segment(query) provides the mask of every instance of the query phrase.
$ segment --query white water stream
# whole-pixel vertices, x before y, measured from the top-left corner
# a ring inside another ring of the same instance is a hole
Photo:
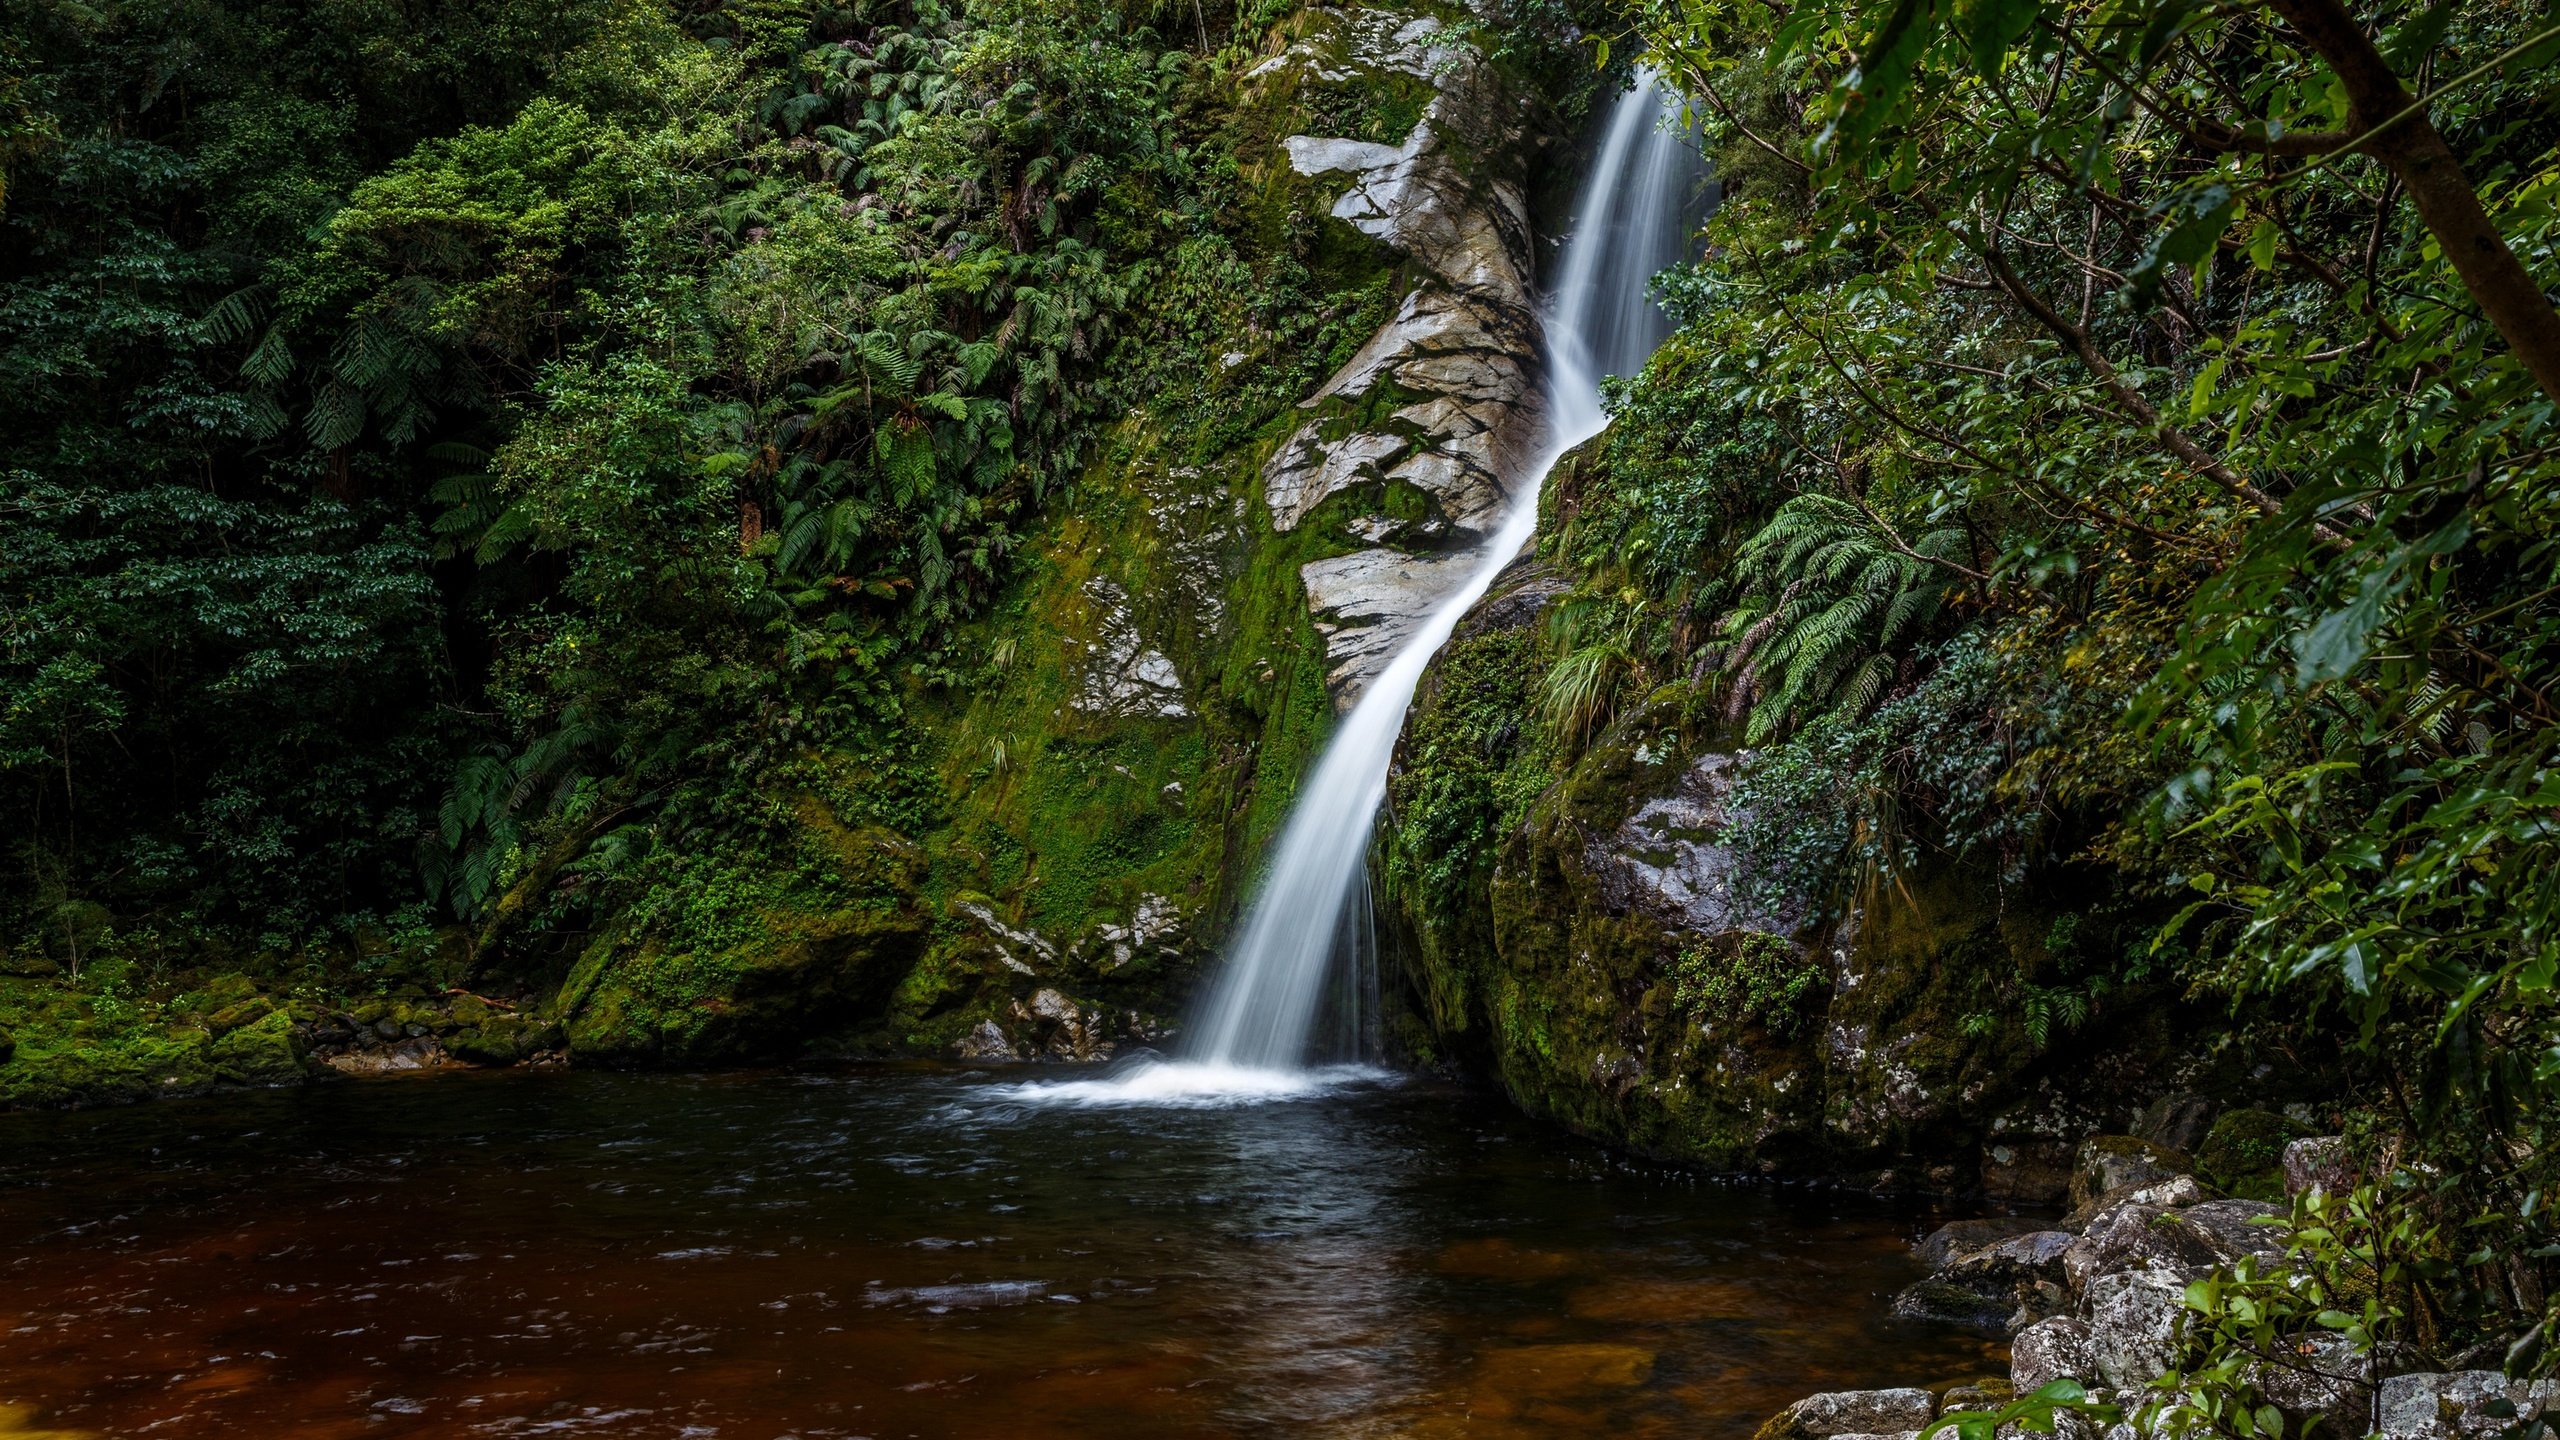
[[[1442,602],[1363,693],[1305,779],[1270,859],[1269,870],[1220,971],[1197,1006],[1175,1061],[1130,1066],[1108,1080],[1018,1087],[1023,1095],[1075,1103],[1222,1104],[1285,1096],[1369,1072],[1355,1064],[1308,1069],[1315,1029],[1345,941],[1366,939],[1365,857],[1397,740],[1418,681],[1458,624],[1534,534],[1541,486],[1556,459],[1606,426],[1599,379],[1640,369],[1672,327],[1648,294],[1653,275],[1685,258],[1706,167],[1693,140],[1664,122],[1677,103],[1648,70],[1614,104],[1567,240],[1545,329],[1551,436],[1544,455],[1516,484],[1507,512],[1468,578]]]

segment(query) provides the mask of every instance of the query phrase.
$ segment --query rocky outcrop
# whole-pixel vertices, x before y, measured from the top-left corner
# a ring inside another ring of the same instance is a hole
[[[1358,8],[1319,12],[1321,28],[1248,74],[1246,85],[1376,85],[1380,76],[1397,75],[1427,83],[1432,94],[1407,133],[1395,144],[1302,133],[1282,142],[1288,167],[1331,195],[1327,214],[1407,259],[1395,313],[1300,407],[1307,415],[1262,467],[1263,495],[1275,530],[1293,531],[1346,491],[1370,496],[1343,517],[1348,532],[1372,542],[1363,550],[1308,562],[1300,573],[1327,647],[1330,687],[1346,706],[1471,567],[1461,553],[1495,530],[1546,437],[1519,102],[1481,53],[1435,18]],[[1388,500],[1397,493],[1418,497],[1422,514],[1392,512]]]
[[[2030,1034],[2013,997],[2021,981],[2049,963],[2049,936],[2084,903],[2060,885],[2024,891],[1964,862],[1928,862],[1831,914],[1783,885],[1783,862],[1747,852],[1735,796],[1755,757],[1732,743],[1706,681],[1681,678],[1622,704],[1606,726],[1559,761],[1536,732],[1543,612],[1559,589],[1554,574],[1525,563],[1504,576],[1464,623],[1419,692],[1391,787],[1390,877],[1401,910],[1403,978],[1416,1012],[1405,1041],[1417,1053],[1471,1064],[1492,1075],[1525,1108],[1602,1138],[1713,1167],[1840,1174],[1872,1188],[1982,1193],[2028,1206],[2087,1199],[2188,1166],[2169,1149],[2132,1137],[2081,1164],[2082,1137],[2124,1129],[2151,1098],[2189,1092],[2193,1065],[2182,1056],[2171,996],[2092,1019],[2063,1048]],[[1451,855],[1443,815],[1485,826],[1468,856]],[[1979,1317],[2015,1304],[1949,1292],[1937,1298]]]

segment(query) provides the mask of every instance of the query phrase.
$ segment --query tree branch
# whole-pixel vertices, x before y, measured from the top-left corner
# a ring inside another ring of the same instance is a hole
[[[2538,283],[2506,243],[2452,149],[2352,15],[2335,0],[2270,0],[2271,5],[2337,73],[2360,131],[2352,146],[2382,162],[2406,189],[2420,217],[2467,290],[2545,395],[2560,403],[2560,319]]]

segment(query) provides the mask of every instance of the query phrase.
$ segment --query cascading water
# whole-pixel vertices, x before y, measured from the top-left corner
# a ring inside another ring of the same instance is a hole
[[[1035,1087],[1049,1097],[1092,1102],[1217,1101],[1287,1093],[1308,1087],[1310,1042],[1345,931],[1366,931],[1365,857],[1397,738],[1421,675],[1463,617],[1533,535],[1543,476],[1561,454],[1604,428],[1599,378],[1636,372],[1666,336],[1671,324],[1649,297],[1651,277],[1684,258],[1706,166],[1692,139],[1664,121],[1676,102],[1647,68],[1613,106],[1565,248],[1545,329],[1551,437],[1546,452],[1515,489],[1508,510],[1468,578],[1434,611],[1363,693],[1305,780],[1230,955],[1187,1027],[1179,1063],[1142,1066],[1107,1081]]]

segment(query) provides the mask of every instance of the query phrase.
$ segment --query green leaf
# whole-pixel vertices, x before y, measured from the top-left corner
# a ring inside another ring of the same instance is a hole
[[[2006,54],[2033,25],[2037,15],[2037,0],[1958,0],[1954,28],[1966,42],[1974,70],[1986,80],[1995,76]]]
[[[2155,233],[2148,251],[2127,275],[2127,299],[2136,309],[2146,309],[2156,302],[2159,290],[2171,268],[2195,265],[2209,255],[2237,212],[2238,203],[2228,183],[2217,179],[2185,190],[2156,212],[2169,222],[2166,229]]]

